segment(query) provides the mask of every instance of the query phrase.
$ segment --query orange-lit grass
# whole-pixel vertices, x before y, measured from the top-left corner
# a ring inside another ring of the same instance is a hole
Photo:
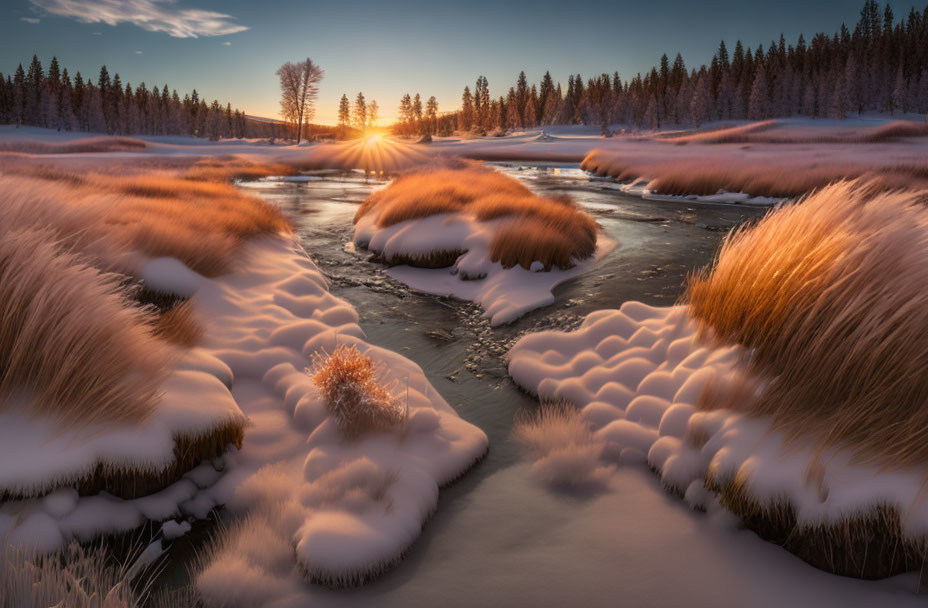
[[[187,348],[192,348],[198,344],[203,334],[203,329],[196,321],[192,306],[188,300],[172,307],[168,310],[160,313],[153,323],[153,334],[159,338],[175,345]]]
[[[904,188],[928,188],[928,163],[902,162],[876,167],[864,162],[832,162],[810,163],[806,160],[793,160],[787,157],[774,160],[767,158],[746,159],[734,155],[722,157],[702,158],[698,156],[676,157],[664,160],[642,159],[613,151],[598,149],[588,153],[580,168],[597,175],[611,177],[623,182],[646,179],[649,190],[660,194],[681,196],[690,195],[713,195],[720,191],[748,193],[753,196],[781,198],[801,196],[839,180],[864,178],[875,188],[885,190]]]
[[[318,388],[341,431],[348,436],[356,436],[366,432],[393,428],[405,420],[406,413],[393,393],[392,387],[380,382],[374,361],[354,346],[339,345],[330,354],[314,353],[312,363],[312,381]]]
[[[106,275],[81,261],[73,254],[61,250],[51,232],[19,229],[0,234],[0,410],[23,399],[28,412],[56,418],[67,424],[85,425],[103,421],[141,422],[149,416],[156,401],[159,387],[167,373],[170,350],[150,334],[147,317],[136,307],[131,305],[115,277]]]
[[[928,123],[920,123],[909,121],[894,121],[874,127],[854,128],[839,130],[832,127],[799,126],[777,121],[763,121],[697,133],[673,134],[664,138],[678,144],[698,143],[703,144],[761,143],[770,144],[858,144],[879,143],[901,139],[928,136]]]
[[[549,271],[553,266],[570,267],[574,261],[588,258],[595,252],[597,233],[596,222],[567,197],[543,198],[536,195],[518,181],[477,163],[457,161],[449,164],[420,168],[397,178],[386,188],[375,193],[364,202],[355,214],[355,223],[369,213],[377,212],[377,226],[387,227],[404,221],[423,218],[438,214],[460,212],[472,214],[479,222],[503,218],[512,218],[496,234],[491,245],[491,261],[498,261],[506,268],[520,265],[527,269],[535,261],[541,261]]]
[[[27,154],[64,154],[139,151],[147,147],[146,141],[138,139],[123,137],[93,137],[77,139],[73,141],[59,142],[46,142],[34,140],[20,140],[4,142],[0,142],[0,151]]]
[[[692,314],[723,341],[740,343],[752,350],[748,368],[762,389],[753,399],[715,399],[711,407],[728,407],[767,416],[793,440],[808,436],[824,450],[836,446],[850,449],[858,461],[892,467],[928,464],[928,355],[928,217],[925,193],[882,192],[859,182],[844,182],[819,190],[798,203],[775,210],[754,227],[738,229],[727,237],[713,267],[690,278],[685,295]]]
[[[297,171],[294,165],[274,162],[257,162],[236,156],[227,156],[206,159],[198,161],[182,172],[182,177],[188,180],[214,182],[229,182],[233,180],[255,179],[263,177],[273,176],[294,175]]]
[[[47,225],[59,233],[59,238],[72,239],[86,246],[90,240],[107,242],[94,246],[111,254],[124,250],[137,251],[151,257],[174,256],[204,276],[217,276],[225,271],[243,242],[260,235],[292,231],[289,223],[275,206],[243,193],[230,184],[186,180],[168,175],[112,175],[96,173],[77,175],[58,168],[43,168],[26,165],[10,171],[15,177],[0,177],[1,217],[9,223],[10,208],[15,205],[20,221],[35,225]]]

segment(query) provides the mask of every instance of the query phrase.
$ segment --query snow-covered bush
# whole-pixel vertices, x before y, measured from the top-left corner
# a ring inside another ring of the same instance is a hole
[[[330,353],[314,353],[311,371],[313,381],[319,389],[331,414],[335,419],[342,432],[349,436],[356,436],[365,432],[392,428],[405,421],[406,411],[395,394],[394,387],[383,383],[379,380],[377,370],[373,360],[358,350],[356,346],[339,345]]]
[[[577,408],[564,402],[543,404],[535,414],[522,413],[518,416],[513,431],[513,438],[524,447],[534,462],[532,471],[542,482],[556,489],[588,492],[603,489],[608,482],[609,469],[601,460],[605,443],[593,435],[589,423],[582,419]]]

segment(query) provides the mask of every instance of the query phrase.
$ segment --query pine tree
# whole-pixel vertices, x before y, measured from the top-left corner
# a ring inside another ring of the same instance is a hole
[[[338,117],[338,126],[344,128],[349,125],[351,117],[350,103],[346,94],[343,94],[339,102]]]
[[[763,120],[768,117],[769,109],[769,102],[766,73],[762,62],[760,62],[755,74],[750,96],[748,114],[749,120]]]
[[[891,113],[898,111],[902,113],[906,112],[907,108],[907,96],[906,83],[904,78],[902,65],[898,68],[895,81],[895,85],[892,92],[892,100]],[[886,7],[891,18],[891,10],[888,4]]]
[[[427,101],[425,107],[425,112],[427,127],[427,133],[432,134],[437,132],[438,103],[436,97],[432,96]]]
[[[402,127],[401,134],[407,136],[411,135],[412,131],[411,127],[413,118],[412,107],[412,101],[408,92],[402,97],[399,109]]]
[[[694,91],[690,106],[690,118],[694,126],[698,128],[709,119],[709,84],[707,71],[703,70],[700,74]]]
[[[471,93],[469,87],[465,86],[462,96],[462,106],[460,122],[460,128],[465,131],[469,131],[472,127],[473,123],[473,115],[474,109],[473,98]]]
[[[367,106],[365,98],[362,92],[359,92],[355,100],[353,113],[354,119],[354,127],[362,131],[366,128],[367,122]]]

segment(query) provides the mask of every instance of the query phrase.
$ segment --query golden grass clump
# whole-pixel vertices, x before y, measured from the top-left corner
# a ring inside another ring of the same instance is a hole
[[[406,412],[394,394],[393,386],[383,384],[379,379],[375,363],[369,356],[362,353],[354,346],[339,345],[330,353],[314,353],[312,360],[312,381],[319,389],[339,428],[348,436],[355,436],[371,431],[392,429],[406,420]]]
[[[70,246],[115,260],[123,251],[137,251],[149,257],[175,257],[200,274],[211,277],[224,273],[243,242],[260,235],[291,232],[292,228],[279,209],[271,204],[243,193],[230,184],[193,181],[168,175],[112,175],[92,173],[81,176],[56,168],[25,167],[13,169],[9,177],[0,177],[0,214],[5,226],[27,224],[31,226],[49,226]]]
[[[771,417],[775,426],[784,429],[791,440],[808,436],[823,449],[848,448],[858,462],[891,467],[924,466],[928,461],[928,350],[928,217],[924,193],[878,191],[861,182],[841,182],[816,191],[798,203],[778,208],[753,227],[740,228],[727,236],[713,266],[689,279],[685,296],[692,314],[720,340],[742,344],[750,349],[749,369],[761,388],[753,399],[723,400],[711,404]]]
[[[170,351],[150,334],[144,312],[129,303],[116,278],[102,273],[78,259],[74,254],[62,251],[51,233],[29,230],[4,232],[0,241],[0,411],[20,399],[28,401],[28,412],[57,418],[66,423],[86,425],[102,421],[141,422],[150,415],[158,396],[158,390],[167,373]]]
[[[567,197],[543,198],[536,195],[518,181],[483,165],[467,161],[456,161],[446,164],[420,168],[396,178],[388,187],[373,194],[356,212],[355,223],[368,214],[377,212],[377,226],[386,227],[402,222],[444,213],[469,213],[481,222],[505,218],[511,219],[496,234],[491,244],[490,261],[499,261],[506,269],[518,265],[528,269],[536,261],[543,263],[546,271],[555,266],[568,269],[574,261],[591,257],[595,251],[598,227],[594,220]]]

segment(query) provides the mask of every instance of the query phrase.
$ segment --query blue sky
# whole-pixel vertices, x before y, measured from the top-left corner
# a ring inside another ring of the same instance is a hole
[[[310,57],[327,71],[319,96],[316,120],[333,122],[342,92],[352,97],[360,90],[380,104],[383,125],[393,117],[403,92],[437,96],[441,110],[452,110],[460,104],[461,89],[486,74],[494,97],[505,92],[523,68],[531,81],[537,81],[547,68],[558,82],[577,72],[586,76],[618,70],[623,79],[650,68],[665,51],[671,58],[680,51],[689,68],[709,61],[721,38],[732,48],[738,38],[751,47],[777,39],[781,32],[792,42],[800,32],[835,31],[841,23],[854,24],[864,0],[787,0],[755,2],[728,0],[646,2],[622,0],[572,2],[481,0],[473,2],[436,0],[400,2],[357,0],[349,2],[280,0],[3,0],[0,10],[0,71],[8,73],[37,53],[44,64],[54,55],[72,72],[96,75],[102,63],[126,82],[168,85],[182,93],[195,88],[204,96],[229,102],[253,115],[278,115],[276,69],[284,61]],[[898,18],[908,13],[912,2],[891,2]]]

